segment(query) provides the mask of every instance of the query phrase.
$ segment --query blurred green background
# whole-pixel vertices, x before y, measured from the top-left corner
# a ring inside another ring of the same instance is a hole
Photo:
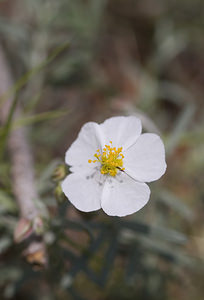
[[[174,299],[203,300],[204,251],[204,111],[204,2],[199,0],[6,0],[0,0],[0,44],[13,81],[8,92],[0,90],[0,111],[13,96],[13,108],[5,119],[0,122],[0,299],[23,300],[31,299],[52,300],[76,299],[93,300]],[[66,171],[64,164],[64,153],[76,137],[81,126],[88,121],[101,122],[112,115],[133,115],[141,118],[144,131],[159,133],[165,142],[168,170],[160,181],[150,184],[152,192],[150,201],[140,212],[125,218],[115,218],[107,216],[101,211],[94,213],[80,213],[61,195],[60,182]],[[40,214],[40,223],[23,221],[24,238],[15,242],[13,236],[21,218],[11,177],[13,163],[7,150],[9,135],[18,128],[26,128],[34,166]],[[26,250],[33,238],[46,246],[45,250],[27,254]],[[18,104],[21,111],[17,118],[12,117]]]

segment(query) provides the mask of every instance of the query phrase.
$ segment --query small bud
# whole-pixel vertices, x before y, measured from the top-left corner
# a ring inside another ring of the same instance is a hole
[[[61,164],[57,166],[53,173],[52,178],[53,181],[58,182],[62,180],[66,177],[67,173],[66,166],[63,164]]]
[[[63,203],[66,199],[63,192],[62,193],[61,183],[58,183],[54,191],[54,194],[56,199],[59,204]]]
[[[37,269],[41,267],[45,267],[47,264],[47,259],[46,250],[44,244],[41,242],[39,242],[33,241],[23,253],[24,256],[28,262],[37,268]]]
[[[33,228],[34,232],[38,235],[42,235],[42,234],[44,231],[44,224],[42,218],[39,216],[38,216],[34,218],[33,223]]]
[[[27,219],[23,218],[18,221],[20,222],[18,222],[14,232],[14,241],[17,243],[19,243],[31,235],[33,232],[32,224],[31,220],[29,220]]]

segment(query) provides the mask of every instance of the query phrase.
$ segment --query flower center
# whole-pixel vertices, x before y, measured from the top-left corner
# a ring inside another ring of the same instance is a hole
[[[91,163],[93,162],[94,163],[98,161],[101,163],[101,168],[100,170],[101,174],[108,174],[112,176],[116,176],[118,170],[124,171],[123,164],[123,160],[124,156],[122,153],[122,147],[119,147],[117,150],[116,147],[112,147],[112,142],[111,140],[110,143],[111,145],[105,145],[105,148],[103,148],[103,152],[101,153],[99,149],[98,149],[94,155],[96,159],[94,160],[89,159],[88,162]]]

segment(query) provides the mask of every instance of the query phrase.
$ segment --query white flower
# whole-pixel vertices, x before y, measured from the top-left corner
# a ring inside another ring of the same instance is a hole
[[[86,123],[82,128],[78,136],[66,153],[65,159],[67,164],[71,166],[70,170],[72,173],[68,175],[62,183],[62,190],[74,206],[78,209],[85,212],[94,211],[102,208],[107,215],[116,216],[125,216],[133,213],[139,210],[148,202],[150,195],[150,190],[148,186],[145,182],[150,182],[159,179],[166,171],[165,152],[163,143],[158,135],[149,133],[141,134],[142,127],[139,119],[133,116],[123,117],[113,117],[100,124],[93,122]]]

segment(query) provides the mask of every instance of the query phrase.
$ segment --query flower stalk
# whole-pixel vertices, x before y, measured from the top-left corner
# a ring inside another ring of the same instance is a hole
[[[15,230],[14,241],[19,242],[29,236],[30,236],[31,232],[35,232],[33,227],[32,230],[30,224],[35,224],[34,220],[38,219],[42,220],[41,214],[34,203],[38,198],[38,194],[34,182],[34,167],[32,154],[27,135],[27,128],[19,128],[16,130],[9,132],[9,126],[5,137],[2,138],[8,140],[8,144],[7,144],[11,162],[12,189],[20,211],[20,219]],[[0,97],[6,93],[13,85],[13,78],[2,47],[0,43]],[[9,98],[1,104],[0,115],[0,119],[3,124],[8,124],[8,119],[11,121],[20,117],[22,113],[19,103],[17,107],[15,97],[9,96]],[[40,260],[35,262],[44,265],[47,262],[44,242],[41,240],[38,244],[38,252],[41,252]],[[35,235],[34,235],[26,252],[26,258],[30,257],[29,249],[32,249],[32,256],[33,254],[33,249],[32,244],[35,243]],[[39,256],[33,256],[37,259]]]

